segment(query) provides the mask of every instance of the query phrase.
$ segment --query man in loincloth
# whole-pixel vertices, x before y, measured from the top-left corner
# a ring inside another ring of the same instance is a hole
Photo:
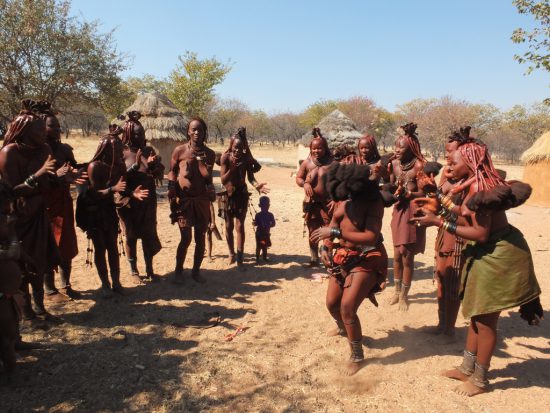
[[[329,335],[346,335],[351,349],[351,355],[345,371],[351,376],[360,369],[364,359],[362,345],[362,328],[356,312],[363,300],[368,297],[377,306],[374,294],[380,290],[386,278],[388,259],[382,240],[381,230],[384,211],[384,204],[379,190],[380,168],[354,164],[347,165],[335,163],[328,170],[326,176],[326,184],[332,200],[338,203],[329,226],[322,227],[313,231],[311,238],[316,242],[325,239],[334,239],[331,252],[325,244],[321,248],[323,261],[330,273],[326,302],[327,308],[337,324],[336,330],[330,331]]]
[[[246,178],[257,191],[264,194],[270,192],[265,183],[258,183],[255,178],[255,174],[261,167],[251,155],[246,136],[246,129],[241,127],[236,134],[232,136],[227,151],[223,153],[220,161],[221,171],[220,169],[221,181],[227,192],[227,201],[225,204],[225,216],[226,238],[229,250],[229,264],[236,262],[239,269],[244,269],[243,264],[243,256],[245,237],[245,228],[244,224],[248,210],[249,194],[246,182]],[[233,231],[236,228],[237,236],[237,253],[235,254],[234,238]]]
[[[24,319],[32,322],[38,317],[46,319],[53,319],[44,306],[44,291],[43,282],[45,273],[53,270],[59,263],[59,250],[55,241],[47,212],[46,195],[57,178],[53,171],[55,163],[50,147],[46,144],[46,124],[37,114],[37,102],[25,100],[21,111],[10,125],[4,140],[4,145],[0,153],[0,173],[5,183],[19,192],[15,205],[16,213],[15,231],[21,243],[22,251],[33,260],[33,265],[26,264],[23,270],[23,282],[21,288],[25,296],[25,304],[22,310]],[[33,310],[30,299],[29,284],[32,288],[34,306]]]
[[[178,284],[184,284],[183,267],[188,248],[192,238],[192,229],[194,230],[195,248],[191,278],[197,282],[203,283],[207,281],[200,275],[200,268],[205,254],[205,236],[210,220],[210,202],[215,200],[215,191],[212,180],[212,172],[216,153],[205,145],[207,134],[207,125],[203,119],[195,116],[187,126],[187,134],[188,142],[175,148],[172,155],[168,177],[168,196],[170,203],[172,223],[178,223],[181,239],[177,249],[176,264],[173,281]]]
[[[161,244],[157,232],[157,209],[156,180],[162,180],[164,173],[164,167],[159,161],[155,151],[151,146],[146,146],[145,131],[139,120],[141,114],[136,111],[132,111],[127,113],[129,119],[125,122],[122,141],[125,146],[123,154],[126,170],[126,191],[131,192],[138,188],[147,190],[149,195],[146,199],[140,200],[133,198],[129,198],[123,201],[121,206],[117,209],[124,237],[124,246],[132,277],[137,284],[143,283],[137,265],[137,240],[141,239],[145,265],[146,276],[145,281],[159,281],[153,269],[153,258],[161,250]]]
[[[424,177],[423,169],[426,161],[421,152],[420,146],[416,132],[417,125],[412,122],[402,126],[403,134],[396,140],[395,149],[395,159],[391,162],[390,181],[398,186],[395,194],[398,202],[394,205],[391,223],[392,237],[394,248],[394,269],[395,291],[393,296],[390,300],[391,305],[399,303],[399,310],[404,311],[408,310],[408,293],[412,283],[414,267],[414,256],[419,253],[423,253],[425,248],[425,228],[414,225],[409,222],[418,208],[410,203],[413,199],[426,196],[420,187],[420,178]]]
[[[308,158],[302,162],[296,176],[296,181],[297,185],[304,188],[305,196],[303,203],[303,209],[305,224],[307,226],[309,234],[310,260],[308,266],[314,267],[319,265],[318,243],[312,241],[311,234],[318,228],[329,224],[332,214],[332,205],[327,192],[323,183],[323,176],[330,165],[333,161],[326,139],[323,137],[319,128],[314,128],[312,132],[313,138],[310,143],[310,154]]]

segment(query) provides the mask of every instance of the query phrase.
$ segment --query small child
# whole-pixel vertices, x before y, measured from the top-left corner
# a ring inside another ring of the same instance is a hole
[[[270,233],[270,229],[275,226],[275,219],[273,214],[269,212],[270,200],[267,196],[261,196],[259,200],[259,206],[261,211],[256,214],[253,224],[256,228],[256,262],[259,262],[260,250],[262,253],[262,257],[264,261],[268,261],[267,250],[271,246]]]

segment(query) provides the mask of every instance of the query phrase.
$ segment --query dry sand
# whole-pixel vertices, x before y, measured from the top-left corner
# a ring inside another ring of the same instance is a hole
[[[409,312],[401,313],[386,303],[392,289],[379,294],[380,308],[364,302],[359,311],[368,363],[354,378],[342,375],[342,363],[349,355],[345,338],[324,336],[333,323],[324,305],[326,283],[311,282],[312,271],[301,266],[308,259],[301,215],[302,190],[295,186],[291,168],[265,166],[257,177],[268,182],[271,188],[272,210],[277,220],[269,264],[253,265],[252,256],[254,245],[252,227],[248,218],[246,249],[247,272],[240,272],[226,264],[226,243],[214,241],[215,262],[204,261],[206,285],[199,285],[188,279],[184,286],[175,286],[168,279],[173,267],[179,231],[169,223],[166,199],[160,199],[158,222],[163,248],[154,261],[157,271],[164,279],[159,283],[133,287],[125,259],[121,256],[122,280],[130,295],[106,301],[95,294],[100,285],[96,270],[85,267],[86,237],[78,231],[81,254],[73,261],[73,288],[84,292],[84,299],[49,308],[65,322],[46,331],[24,331],[24,339],[43,343],[45,347],[21,357],[18,366],[22,386],[0,389],[0,411],[47,411],[51,412],[88,411],[121,411],[328,412],[397,411],[516,412],[535,411],[550,405],[550,332],[547,321],[540,327],[528,327],[515,310],[504,312],[500,321],[498,345],[490,370],[491,392],[472,398],[460,397],[452,391],[457,383],[439,376],[438,371],[459,364],[467,322],[459,315],[457,343],[444,345],[423,330],[437,322],[435,287],[432,281],[434,229],[428,230],[427,253],[418,256]],[[550,309],[550,209],[523,206],[509,212],[509,221],[524,232],[533,252],[536,271],[543,290],[542,304]],[[295,162],[295,150],[276,151],[255,147],[255,155],[290,165]],[[78,161],[89,159],[95,148],[95,140],[72,140]],[[388,209],[383,223],[386,246],[392,245],[389,227],[390,213]],[[521,178],[521,167],[508,167],[509,178]],[[246,330],[228,342],[223,337],[241,327]],[[207,319],[220,315],[221,323],[209,329]]]

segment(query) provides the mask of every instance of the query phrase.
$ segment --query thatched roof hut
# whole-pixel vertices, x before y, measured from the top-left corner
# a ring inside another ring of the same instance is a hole
[[[132,110],[139,111],[142,115],[140,121],[145,130],[145,135],[149,145],[154,147],[157,152],[162,158],[164,165],[168,166],[173,149],[187,140],[185,130],[188,120],[166,96],[160,93],[140,93],[132,105],[125,109],[124,114]],[[122,125],[125,121],[114,120],[115,123]]]
[[[354,122],[340,110],[335,110],[323,118],[316,126],[320,129],[322,134],[326,139],[330,148],[333,149],[341,145],[347,145],[355,147],[359,138],[363,135],[358,129]],[[309,154],[309,145],[312,138],[311,131],[309,131],[301,137],[298,149],[298,168],[301,163]]]
[[[524,171],[523,181],[531,185],[532,189],[532,194],[528,201],[529,204],[546,207],[550,207],[550,130],[538,138],[531,147],[522,154],[521,159],[525,166]]]
[[[354,146],[357,144],[357,140],[362,136],[354,122],[340,110],[335,110],[323,118],[316,126],[316,127],[320,128],[322,135],[327,139],[330,149],[344,144]],[[310,130],[302,136],[301,144],[308,147],[312,138]]]

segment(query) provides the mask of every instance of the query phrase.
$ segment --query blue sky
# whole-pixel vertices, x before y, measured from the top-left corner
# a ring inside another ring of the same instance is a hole
[[[506,110],[515,104],[530,104],[548,97],[549,73],[540,71],[524,77],[526,66],[513,61],[513,54],[522,51],[522,46],[511,43],[510,37],[514,28],[530,26],[534,23],[529,16],[519,15],[510,0],[377,0],[305,1],[293,0],[203,0],[199,1],[151,0],[72,0],[72,13],[88,20],[100,20],[102,32],[116,28],[114,36],[119,49],[133,57],[133,64],[123,75],[140,76],[147,73],[163,78],[177,65],[177,57],[187,50],[197,52],[200,58],[215,57],[222,62],[233,61],[233,69],[215,92],[223,98],[238,98],[254,109],[262,109],[270,113],[301,110],[317,100],[344,98],[356,95],[369,96],[379,105],[389,110],[414,98],[427,98],[447,95],[477,103],[491,103]]]

